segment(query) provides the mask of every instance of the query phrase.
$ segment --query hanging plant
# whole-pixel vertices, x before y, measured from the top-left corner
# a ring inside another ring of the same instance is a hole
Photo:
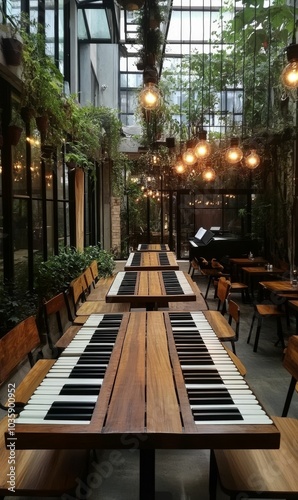
[[[12,24],[3,24],[0,29],[2,36],[1,41],[2,51],[7,65],[14,66],[19,66],[22,61],[23,43],[19,33],[18,32],[18,28]]]

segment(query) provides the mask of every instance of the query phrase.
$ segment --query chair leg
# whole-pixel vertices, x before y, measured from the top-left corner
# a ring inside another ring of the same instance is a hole
[[[235,342],[233,341],[231,341],[232,349],[233,352],[236,356],[236,353]]]
[[[214,452],[213,450],[210,450],[209,474],[209,500],[216,500],[217,484],[217,467]]]
[[[206,290],[205,295],[204,299],[205,297],[205,301],[207,299],[210,286],[212,278],[212,277],[210,274],[208,281],[207,289]]]
[[[283,333],[281,317],[277,316],[277,330],[278,342],[281,342],[282,347],[284,350],[285,346],[284,340],[283,336]]]
[[[256,352],[257,352],[258,345],[259,339],[262,323],[262,318],[263,317],[259,316],[255,339],[253,351]]]
[[[283,410],[282,415],[282,417],[286,417],[287,416],[290,405],[295,388],[296,384],[296,380],[295,377],[292,377],[291,380],[287,395]]]
[[[254,322],[256,317],[256,316],[255,312],[253,315],[251,324],[248,337],[247,339],[247,343],[251,342],[250,341],[253,329]]]

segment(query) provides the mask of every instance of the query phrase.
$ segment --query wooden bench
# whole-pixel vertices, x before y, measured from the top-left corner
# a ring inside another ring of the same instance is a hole
[[[15,450],[6,448],[5,437],[11,417],[12,413],[8,413],[10,420],[5,416],[0,422],[0,497],[17,495],[22,496],[50,497],[54,496],[58,497],[65,493],[71,493],[77,486],[77,480],[87,473],[88,459],[88,452],[84,450]],[[22,322],[0,339],[0,385],[7,384],[7,403],[12,412],[14,401],[27,402],[37,387],[44,378],[55,361],[51,360],[38,360],[29,370],[27,374],[18,386],[16,382],[19,364],[25,361],[28,355],[31,366],[33,362],[32,351],[40,345],[39,333],[36,325],[35,318],[31,316]]]

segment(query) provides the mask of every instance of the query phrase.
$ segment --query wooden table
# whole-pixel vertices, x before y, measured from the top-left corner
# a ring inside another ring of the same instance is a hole
[[[179,266],[176,260],[176,255],[172,252],[149,252],[141,252],[131,253],[125,265],[124,269],[127,270],[165,270],[169,269],[174,270],[178,270]]]
[[[137,248],[137,251],[141,252],[145,252],[150,251],[150,252],[155,251],[159,252],[161,251],[166,252],[170,251],[168,244],[139,244]]]
[[[233,267],[232,274],[236,279],[240,279],[243,280],[243,274],[241,268],[244,267],[255,267],[261,265],[265,265],[268,261],[266,260],[262,257],[254,257],[253,259],[245,258],[230,258],[229,260]]]
[[[193,282],[188,274],[182,271],[125,271],[117,273],[109,290],[106,295],[106,302],[130,302],[132,307],[145,307],[148,309],[156,309],[159,307],[168,307],[169,302],[196,301],[196,294],[193,288]]]
[[[15,436],[18,449],[140,449],[140,500],[155,500],[155,449],[230,449],[279,448],[280,433],[253,396],[249,405],[254,414],[256,408],[264,414],[252,423],[251,419],[229,420],[212,421],[202,410],[198,410],[200,416],[195,417],[190,404],[185,379],[189,370],[182,359],[190,349],[195,355],[194,360],[190,359],[193,368],[199,374],[206,371],[207,365],[197,360],[196,355],[206,357],[220,356],[221,361],[227,368],[226,377],[232,376],[243,390],[250,390],[215,334],[203,312],[181,314],[157,311],[124,313],[120,315],[108,315],[109,321],[119,321],[118,331],[95,406],[89,422],[73,423],[50,423],[49,419],[40,423],[31,423],[31,413],[22,412],[20,419],[16,419]],[[91,340],[93,335],[105,335],[105,329],[101,329],[101,321],[108,321],[105,315],[92,315],[71,343],[68,354],[64,352],[55,363],[71,359],[71,350],[84,349],[83,345]],[[98,339],[97,349],[102,347]]]
[[[242,267],[243,274],[244,278],[244,282],[248,284],[250,292],[252,297],[254,296],[254,290],[256,282],[265,279],[272,278],[277,275],[282,275],[284,272],[284,270],[279,268],[273,267],[273,269],[268,270],[263,266],[259,266],[255,267]]]

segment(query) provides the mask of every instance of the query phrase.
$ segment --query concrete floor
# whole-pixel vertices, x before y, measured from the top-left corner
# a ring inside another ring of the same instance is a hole
[[[232,298],[240,305],[241,311],[240,340],[236,345],[237,354],[247,368],[247,374],[246,379],[267,412],[272,415],[280,415],[282,410],[290,379],[289,375],[282,366],[282,349],[280,345],[274,346],[277,339],[275,321],[270,319],[265,321],[261,334],[258,352],[253,352],[252,342],[248,345],[246,341],[253,311],[253,305],[241,303],[240,296],[235,294]],[[157,500],[208,500],[208,484],[209,450],[174,451],[156,450],[156,482]],[[119,450],[116,456],[115,451],[107,450],[97,450],[96,466],[93,457],[91,460],[88,490],[83,489],[82,499],[91,500],[138,500],[138,450],[132,450],[125,451]],[[295,392],[289,414],[289,416],[298,417],[298,394]],[[295,323],[293,317],[289,330],[284,322],[285,342],[289,334],[295,333]],[[206,288],[206,279],[196,275],[194,278],[203,293]],[[216,309],[218,303],[213,297],[213,289],[209,293],[208,305],[210,309]],[[180,269],[188,271],[188,261],[180,262]],[[226,500],[228,497],[219,491],[217,500]],[[123,270],[123,263],[118,261],[116,270]],[[64,500],[79,497],[64,495]]]

